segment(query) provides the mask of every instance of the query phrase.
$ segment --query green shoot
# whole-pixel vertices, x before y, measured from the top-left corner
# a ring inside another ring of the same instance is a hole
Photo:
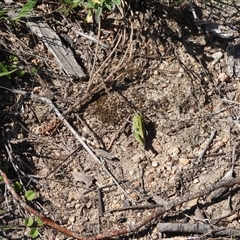
[[[24,5],[20,11],[19,15],[12,20],[14,20],[18,21],[20,19],[24,17],[33,9],[37,2],[37,0],[28,0],[28,2]]]
[[[0,62],[0,68],[1,72],[0,73],[0,77],[6,76],[10,79],[11,79],[11,75],[10,77],[11,73],[12,73],[16,71],[17,71],[17,69],[11,70],[13,71],[8,71],[6,67]]]
[[[30,227],[30,229],[29,233],[31,237],[31,238],[35,238],[39,236],[39,232],[37,228],[35,227],[39,227],[43,225],[42,220],[40,218],[36,218],[36,220],[35,220],[31,217],[27,218],[26,218],[24,222],[25,226]]]
[[[32,201],[36,196],[36,194],[33,190],[29,190],[25,192],[25,196],[28,201]]]
[[[34,221],[32,217],[28,218],[26,218],[24,222],[25,224],[25,226],[30,227],[33,225]]]

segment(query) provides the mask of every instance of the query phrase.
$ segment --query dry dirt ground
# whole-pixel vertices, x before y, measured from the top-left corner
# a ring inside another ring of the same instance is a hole
[[[138,1],[129,2],[109,13],[104,13],[100,25],[85,22],[86,11],[78,8],[66,16],[61,12],[62,6],[53,1],[48,3],[41,1],[35,9],[61,38],[64,44],[73,50],[76,58],[88,76],[85,80],[71,79],[62,71],[53,55],[49,52],[41,39],[33,35],[24,21],[13,24],[6,18],[2,18],[0,25],[0,62],[10,65],[9,56],[14,55],[18,57],[17,64],[18,68],[27,70],[23,78],[16,74],[8,78],[0,77],[0,86],[21,90],[51,99],[55,106],[79,135],[96,143],[89,146],[99,159],[99,163],[87,152],[65,124],[59,120],[56,114],[47,104],[1,89],[0,101],[1,151],[0,168],[12,183],[20,182],[23,188],[16,193],[24,199],[25,190],[33,190],[37,195],[33,201],[27,203],[42,214],[74,232],[86,236],[127,228],[143,221],[152,214],[157,207],[165,206],[191,194],[198,193],[224,178],[240,177],[239,161],[239,102],[240,94],[239,53],[237,47],[228,57],[227,46],[237,46],[240,5],[240,1],[195,1],[195,11],[199,19],[218,24],[228,24],[235,33],[234,37],[229,39],[207,31],[208,24],[195,26],[190,5],[184,2]],[[232,188],[194,198],[167,211],[130,234],[121,236],[121,239],[235,239],[240,238],[239,199],[239,188],[237,184]],[[0,186],[0,239],[29,239],[29,228],[24,226],[24,219],[32,215],[16,201],[2,179]],[[136,141],[132,132],[132,116],[137,113],[141,113],[145,123],[146,132],[145,147]],[[37,227],[40,233],[39,239],[73,239],[48,226]],[[97,39],[99,34],[99,42],[109,45],[108,49],[76,34],[72,27]],[[192,231],[186,233],[183,228],[198,223],[211,227],[205,232]],[[235,232],[226,231],[221,235],[221,231],[235,229]],[[122,188],[115,184],[114,177],[119,183]],[[38,71],[34,73],[30,72],[33,67]],[[20,2],[14,7],[21,7]],[[234,64],[230,65],[231,56]]]

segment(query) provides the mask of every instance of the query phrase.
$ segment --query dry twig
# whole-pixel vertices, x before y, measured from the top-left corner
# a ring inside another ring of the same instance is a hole
[[[200,154],[198,160],[199,163],[203,158],[204,155],[210,146],[211,142],[212,144],[213,139],[215,136],[217,131],[215,130],[211,133],[210,137],[201,153]]]
[[[31,99],[36,102],[40,102],[44,103],[49,106],[51,110],[53,110],[61,122],[63,122],[65,125],[71,132],[75,137],[82,145],[85,149],[90,155],[102,168],[113,180],[115,183],[123,192],[128,198],[132,200],[132,199],[130,196],[118,182],[114,175],[109,171],[106,165],[107,164],[102,163],[101,161],[92,150],[84,141],[81,137],[74,129],[69,123],[63,116],[55,106],[50,99],[36,95],[37,94],[28,93],[24,91],[20,90],[14,90],[10,89],[0,86],[0,88],[10,91],[14,93],[23,95]]]
[[[63,233],[68,236],[73,237],[77,239],[85,239],[78,234],[71,231],[66,228],[59,225],[50,219],[46,217],[37,211],[33,208],[26,204],[24,200],[17,194],[12,186],[10,181],[5,173],[1,170],[0,169],[0,173],[3,178],[5,184],[15,200],[20,204],[22,208],[23,208],[35,216],[40,218],[44,224],[53,228]]]
[[[219,182],[194,194],[190,194],[176,200],[160,208],[155,210],[147,217],[143,220],[136,224],[122,229],[114,230],[104,233],[86,237],[73,232],[57,224],[50,219],[41,214],[37,211],[25,203],[15,191],[5,173],[0,170],[0,173],[3,177],[4,182],[14,198],[22,207],[34,215],[38,217],[42,220],[44,224],[49,226],[63,233],[76,239],[83,240],[97,240],[129,234],[136,231],[160,216],[164,213],[180,205],[193,199],[201,197],[209,194],[213,191],[220,188],[224,187],[228,187],[228,188],[240,183],[240,177],[233,179]]]
[[[209,225],[201,223],[189,224],[191,223],[160,223],[157,225],[157,229],[161,232],[163,233],[167,232],[174,233],[172,232],[185,233],[204,234],[208,235],[209,234],[210,234],[216,237],[225,236],[229,236],[240,237],[240,231],[235,229],[229,228],[225,228],[213,227]]]

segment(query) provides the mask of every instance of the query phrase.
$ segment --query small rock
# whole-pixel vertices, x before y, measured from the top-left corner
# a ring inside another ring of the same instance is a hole
[[[181,164],[188,165],[190,161],[189,159],[185,158],[180,158],[179,161]]]
[[[229,138],[227,137],[223,137],[222,140],[225,144],[226,143],[229,141]]]
[[[134,192],[129,195],[131,196],[133,200],[139,200],[139,197],[137,193]]]
[[[173,166],[172,162],[167,162],[165,166],[165,167],[167,171],[171,171],[172,169],[172,164]]]
[[[123,201],[123,206],[124,208],[129,207],[131,206],[131,202],[128,200],[123,200],[122,203]]]
[[[213,59],[216,61],[220,60],[223,55],[223,54],[220,50],[219,52],[215,52],[217,53],[212,54]]]
[[[217,52],[213,54],[212,53],[213,61],[211,62],[211,66],[214,67],[215,66],[217,62],[219,62],[223,55],[223,53],[221,52]]]
[[[225,73],[220,73],[218,77],[218,79],[222,82],[227,82],[229,80],[229,76]]]
[[[193,181],[194,185],[195,184],[199,183],[199,179],[197,178],[196,177]]]
[[[147,182],[150,183],[153,181],[154,181],[154,179],[153,175],[149,175],[147,178]]]
[[[175,174],[177,170],[177,168],[176,167],[172,167],[171,172],[171,174]]]
[[[158,166],[158,162],[156,161],[152,161],[152,167],[156,168]]]
[[[86,208],[89,209],[91,208],[92,204],[93,203],[89,201],[86,205]]]
[[[188,208],[189,207],[193,207],[193,206],[197,205],[198,201],[198,198],[194,198],[196,199],[191,200],[188,202],[187,203]]]
[[[158,182],[154,181],[153,181],[151,183],[151,187],[152,189],[157,188],[155,187],[159,185]]]
[[[76,209],[80,209],[81,205],[82,204],[76,203],[75,208]]]
[[[155,172],[155,167],[154,169],[153,167],[149,169],[149,172],[150,174]]]
[[[161,86],[162,89],[166,88],[168,85],[167,83],[162,83]]]
[[[157,228],[155,227],[152,232],[151,235],[151,239],[155,240],[160,239],[159,232]]]
[[[73,224],[75,221],[75,216],[69,216],[68,220],[69,224]]]
[[[132,183],[135,188],[137,188],[141,186],[141,182],[138,180],[136,181],[135,181]]]
[[[168,151],[169,154],[173,157],[177,157],[180,152],[180,149],[179,148],[175,146],[175,147],[170,148]]]
[[[184,74],[179,72],[176,76],[176,78],[181,78],[183,75]]]
[[[138,153],[139,154],[137,154],[132,157],[132,161],[135,163],[139,163],[143,158],[143,156],[142,155]]]
[[[136,173],[136,171],[132,169],[130,170],[129,171],[129,175],[132,176]]]

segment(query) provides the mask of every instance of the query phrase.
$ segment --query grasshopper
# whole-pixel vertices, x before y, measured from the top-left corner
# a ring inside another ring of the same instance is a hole
[[[144,123],[143,118],[141,114],[135,114],[133,117],[133,133],[135,138],[140,144],[144,144],[145,146],[145,134]]]

